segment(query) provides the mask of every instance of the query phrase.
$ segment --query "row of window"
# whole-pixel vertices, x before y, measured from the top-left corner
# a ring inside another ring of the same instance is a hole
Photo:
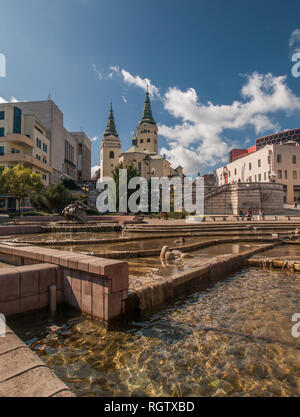
[[[5,154],[5,150],[4,146],[0,146],[0,156],[3,156]],[[12,147],[11,149],[11,153],[19,153],[21,152],[17,149]]]
[[[44,148],[42,149],[44,150],[42,151],[47,152],[48,148],[47,144],[43,142],[38,138],[36,138],[36,147],[40,149]]]
[[[74,163],[74,147],[67,141],[65,141],[65,159],[70,162],[73,163]]]
[[[281,154],[277,154],[277,163],[282,163],[282,158]],[[292,155],[292,164],[296,164],[297,162],[297,160],[296,155]]]
[[[283,179],[288,179],[288,174],[287,170],[281,171],[283,170],[278,170],[278,179],[280,179],[285,178]],[[292,177],[295,181],[296,180],[298,179],[298,175],[296,170],[293,170],[292,173]],[[299,173],[299,180],[300,178],[300,171]],[[284,173],[284,178],[283,176]]]
[[[42,159],[41,156],[37,154],[36,155],[36,159],[40,161],[42,160],[43,163],[47,164],[48,162],[46,157],[44,155]]]

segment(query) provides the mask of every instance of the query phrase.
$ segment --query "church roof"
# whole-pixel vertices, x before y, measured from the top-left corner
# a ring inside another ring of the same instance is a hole
[[[107,123],[105,131],[103,135],[104,137],[109,136],[114,136],[118,137],[118,134],[116,130],[114,118],[112,106],[112,104],[111,103],[109,114]]]
[[[133,145],[123,153],[143,153],[147,154],[148,152],[141,149],[135,145]]]
[[[142,123],[156,124],[155,120],[153,118],[150,101],[148,89],[147,90],[144,105],[143,114],[141,119],[139,123],[139,125],[144,124]]]

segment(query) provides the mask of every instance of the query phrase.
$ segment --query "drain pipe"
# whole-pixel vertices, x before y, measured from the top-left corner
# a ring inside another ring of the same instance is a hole
[[[56,312],[57,303],[56,294],[56,285],[52,285],[49,287],[50,293],[50,310],[51,314],[55,314]]]

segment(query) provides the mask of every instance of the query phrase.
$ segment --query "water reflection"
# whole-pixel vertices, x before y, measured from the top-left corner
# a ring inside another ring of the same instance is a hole
[[[139,320],[121,324],[109,331],[97,323],[81,317],[69,318],[63,316],[54,321],[40,314],[9,323],[17,332],[66,383],[80,396],[286,396],[300,396],[300,340],[291,337],[291,315],[300,310],[300,277],[289,273],[254,269],[245,269],[207,291],[183,298],[174,305],[148,315]]]

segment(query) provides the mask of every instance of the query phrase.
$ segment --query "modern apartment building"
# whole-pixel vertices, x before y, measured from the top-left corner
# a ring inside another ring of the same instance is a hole
[[[261,138],[256,140],[256,148],[252,147],[247,150],[232,150],[230,153],[230,161],[227,165],[217,169],[216,173],[219,186],[230,183],[247,182],[275,182],[283,185],[284,195],[284,202],[288,204],[293,204],[295,200],[300,204],[300,141],[299,130],[294,131],[282,132],[273,135],[269,143],[268,141],[262,142]],[[280,137],[282,141],[277,141]]]
[[[64,178],[69,178],[75,180],[89,180],[91,176],[91,142],[87,135],[83,132],[70,132],[64,127],[63,114],[59,108],[51,99],[43,101],[18,102],[17,105],[24,113],[30,113],[35,115],[47,129],[49,133],[50,147],[50,162],[52,169],[50,177],[50,183],[58,183]]]

